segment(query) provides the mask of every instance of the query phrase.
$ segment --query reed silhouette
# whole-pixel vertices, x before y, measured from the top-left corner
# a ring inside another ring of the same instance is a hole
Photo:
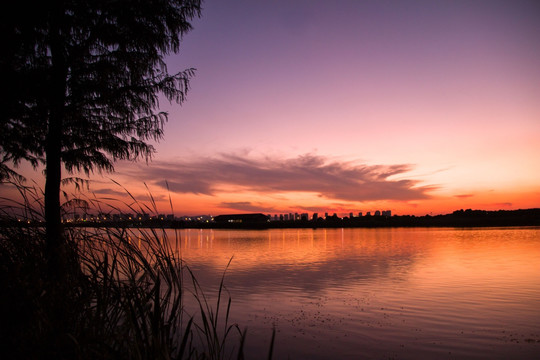
[[[218,287],[217,296],[213,301],[208,298],[179,252],[180,237],[169,238],[163,228],[146,229],[119,227],[92,228],[84,227],[65,228],[65,235],[69,249],[65,254],[71,271],[61,278],[51,278],[48,269],[45,229],[40,226],[29,226],[14,219],[17,210],[35,225],[43,221],[43,193],[37,189],[16,184],[22,199],[0,207],[0,216],[7,226],[0,226],[0,284],[2,288],[0,310],[3,321],[0,333],[0,357],[4,359],[135,359],[207,359],[244,358],[243,349],[246,333],[238,325],[228,322],[232,300],[225,287],[225,271]],[[151,201],[150,206],[136,202],[125,205],[157,210],[155,202]],[[86,206],[89,199],[67,202],[73,206]],[[196,311],[186,309],[186,301],[196,305]],[[268,356],[272,357],[273,335]]]

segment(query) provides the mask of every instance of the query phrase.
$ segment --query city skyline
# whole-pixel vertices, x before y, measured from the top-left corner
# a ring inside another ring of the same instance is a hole
[[[244,214],[230,214],[191,216],[176,216],[172,214],[128,213],[104,213],[92,214],[88,212],[65,214],[62,221],[66,226],[87,227],[139,228],[184,229],[241,229],[314,228],[353,228],[357,227],[372,228],[443,227],[450,228],[529,226],[538,226],[540,219],[540,208],[534,209],[506,210],[488,211],[484,210],[462,209],[446,214],[427,215],[420,216],[401,214],[392,214],[390,210],[355,214],[351,213],[341,216],[326,213],[320,217],[318,213],[273,214],[252,213]],[[28,219],[12,219],[3,222],[13,225],[17,223],[26,223],[30,226],[41,225],[43,221],[36,218]]]
[[[115,207],[131,201],[125,190],[144,203],[150,191],[159,210],[167,214],[171,202],[175,214],[278,213],[354,213],[390,209],[393,213],[418,215],[447,213],[463,208],[492,210],[540,207],[540,109],[537,104],[540,99],[540,5],[534,1],[408,1],[272,2],[224,1],[205,1],[202,18],[193,22],[193,30],[184,37],[179,54],[167,58],[170,72],[197,67],[185,105],[175,106],[163,101],[161,109],[170,113],[162,141],[154,145],[157,151],[151,163],[118,162],[115,173],[91,175],[90,191],[101,199],[117,199]],[[42,173],[22,164],[20,173],[42,185]]]

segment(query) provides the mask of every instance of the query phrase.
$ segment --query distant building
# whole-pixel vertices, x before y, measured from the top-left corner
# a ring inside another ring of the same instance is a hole
[[[380,216],[381,214],[382,213],[378,210],[376,210],[374,215],[376,216]]]
[[[313,216],[312,218],[315,222],[318,218],[318,213],[313,213]]]
[[[150,215],[147,213],[137,213],[136,215],[136,219],[139,220],[146,221],[150,220]]]
[[[362,217],[363,215],[362,211],[361,213],[360,211],[358,214],[358,217]]]
[[[263,224],[268,222],[268,217],[261,213],[257,213],[253,214],[241,214],[221,215],[215,216],[214,221],[218,224],[233,224],[252,225]],[[277,215],[275,215],[274,219],[277,219]]]

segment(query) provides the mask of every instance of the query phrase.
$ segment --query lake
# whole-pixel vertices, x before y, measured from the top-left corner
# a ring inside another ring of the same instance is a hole
[[[540,228],[519,228],[478,228],[466,229],[442,228],[316,229],[229,230],[177,230],[181,255],[211,297],[215,296],[222,274],[231,260],[225,276],[225,284],[232,299],[231,320],[247,331],[245,352],[248,358],[258,359],[266,355],[273,327],[276,331],[274,359],[502,359],[540,359]],[[174,230],[168,230],[170,240],[175,237]]]

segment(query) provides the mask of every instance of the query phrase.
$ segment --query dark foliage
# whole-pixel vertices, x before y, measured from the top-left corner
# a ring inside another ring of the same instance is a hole
[[[27,160],[33,165],[45,164],[46,178],[45,193],[46,251],[49,262],[49,271],[59,277],[64,272],[66,245],[62,233],[60,211],[60,188],[63,167],[69,172],[82,171],[88,174],[96,170],[113,171],[113,161],[120,159],[150,158],[154,150],[147,140],[160,140],[167,114],[158,110],[160,94],[170,101],[180,102],[184,101],[193,68],[170,75],[163,57],[178,50],[182,36],[191,29],[190,20],[200,14],[200,0],[147,0],[141,1],[119,0],[82,1],[78,0],[30,1],[21,0],[4,8],[0,17],[3,55],[0,61],[3,110],[0,114],[0,180],[15,175],[8,165]]]
[[[144,141],[161,138],[163,124],[167,117],[166,113],[156,111],[160,93],[170,101],[183,102],[188,88],[188,80],[193,74],[193,68],[174,74],[169,74],[163,58],[167,53],[179,51],[181,37],[192,28],[188,20],[200,14],[200,1],[194,0],[180,1],[162,0],[132,1],[74,1],[18,1],[3,9],[0,24],[3,52],[1,59],[3,111],[0,116],[0,128],[3,134],[0,144],[2,163],[17,163],[24,158],[35,165],[45,161],[47,143],[52,123],[59,122],[60,128],[61,159],[68,171],[79,170],[90,172],[95,169],[112,170],[113,160],[149,157],[154,149]]]

